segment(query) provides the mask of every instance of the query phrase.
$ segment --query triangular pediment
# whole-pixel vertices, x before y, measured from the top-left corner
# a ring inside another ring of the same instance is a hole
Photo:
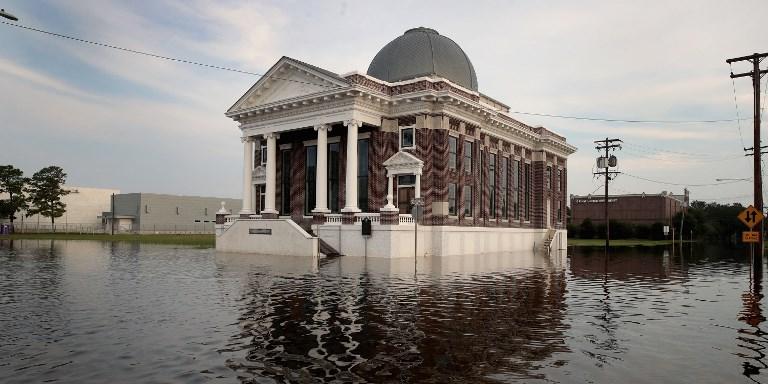
[[[420,173],[424,162],[408,152],[399,151],[382,163],[384,166],[391,174],[410,173]]]
[[[248,90],[226,113],[230,113],[270,104],[284,100],[288,100],[317,93],[325,92],[337,88],[342,88],[349,85],[346,80],[331,72],[291,58],[283,57]]]

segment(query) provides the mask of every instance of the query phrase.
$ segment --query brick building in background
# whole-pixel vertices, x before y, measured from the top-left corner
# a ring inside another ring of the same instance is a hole
[[[452,40],[429,28],[414,28],[386,45],[374,58],[365,74],[356,72],[341,75],[283,56],[226,114],[240,125],[244,141],[243,208],[238,218],[230,218],[228,225],[244,220],[241,226],[271,225],[267,220],[290,220],[346,254],[363,254],[361,236],[353,226],[368,217],[376,226],[372,239],[385,257],[408,256],[396,250],[408,235],[408,246],[413,246],[412,200],[419,197],[424,203],[418,227],[425,233],[420,254],[446,254],[460,252],[483,252],[530,249],[566,226],[567,157],[576,150],[564,138],[542,127],[529,126],[511,117],[509,106],[479,92],[474,68],[463,50]],[[223,249],[249,251],[247,235],[235,240],[219,239]],[[447,237],[458,239],[460,246],[448,245]]]
[[[609,219],[627,223],[649,225],[658,222],[665,224],[669,224],[674,216],[686,207],[689,201],[689,194],[687,188],[682,195],[675,195],[670,192],[663,191],[659,194],[638,194],[608,195]],[[581,223],[588,218],[595,224],[604,222],[605,213],[604,208],[604,195],[593,195],[581,196],[571,195],[570,200],[571,204],[572,222],[577,225]]]

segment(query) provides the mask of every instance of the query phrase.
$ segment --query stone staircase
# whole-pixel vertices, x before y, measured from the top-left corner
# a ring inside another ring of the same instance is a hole
[[[558,230],[554,229],[548,229],[544,240],[541,246],[540,250],[548,254],[550,253],[551,249],[551,245],[554,238]]]
[[[318,241],[319,252],[327,257],[333,257],[342,256],[338,251],[326,242],[317,236],[312,230],[311,226],[311,222],[303,222],[298,224],[310,234],[315,237],[317,237]]]
[[[318,237],[319,251],[320,253],[325,255],[327,257],[332,257],[341,256],[341,254],[326,242]]]

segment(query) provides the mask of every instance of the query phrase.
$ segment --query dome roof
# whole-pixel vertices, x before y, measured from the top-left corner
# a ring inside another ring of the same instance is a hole
[[[474,91],[478,90],[476,74],[471,62],[459,45],[449,38],[441,35],[436,30],[421,27],[408,30],[382,48],[376,55],[369,66],[367,74],[375,78],[389,82],[394,82],[426,76],[434,75],[445,78],[459,85]]]

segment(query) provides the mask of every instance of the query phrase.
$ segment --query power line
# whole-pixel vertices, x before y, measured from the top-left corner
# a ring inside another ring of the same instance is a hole
[[[656,180],[630,174],[623,172],[624,175],[637,179],[660,184],[681,186],[694,187],[715,186],[720,185],[731,184],[741,182],[746,182],[750,180],[737,180],[714,183],[697,184],[668,182]]]
[[[740,123],[742,119],[740,118],[740,114],[738,104],[736,91],[735,86],[735,82],[734,78],[731,78],[733,91],[734,101],[736,113],[736,118],[738,130],[742,148],[746,147],[744,142]],[[733,72],[732,65],[730,62],[729,65],[731,69],[731,73]]]
[[[234,68],[208,64],[196,61],[185,59],[171,57],[114,45],[80,38],[26,26],[18,24],[0,21],[0,23],[10,26],[40,33],[46,35],[57,37],[83,43],[140,55],[165,60],[200,66],[208,68],[233,72],[255,76],[262,77],[265,75],[257,73]],[[291,79],[277,77],[273,75],[273,78],[292,82],[312,85],[326,87],[333,87],[333,86]]]
[[[694,157],[702,157],[714,159],[725,159],[736,158],[735,156],[731,156],[720,158],[713,156],[710,154],[697,153],[676,151],[663,149],[655,147],[646,146],[642,145],[629,143],[625,143],[625,145],[629,146],[631,151],[634,146],[634,150],[639,151],[652,154],[662,153],[666,153],[685,156]],[[743,157],[743,155],[739,155],[738,157]]]
[[[632,149],[626,149],[626,153],[627,153],[632,157],[637,157],[657,161],[673,161],[673,154],[668,154],[656,152],[636,152]],[[719,158],[711,158],[707,159],[701,158],[686,158],[682,161],[697,163],[711,163],[727,161],[739,159],[743,159],[745,155],[738,155],[734,156]],[[653,157],[650,155],[655,155],[668,156],[668,158]]]
[[[634,123],[670,124],[685,124],[708,123],[720,123],[737,121],[737,119],[724,119],[702,120],[651,120],[629,119],[616,119],[596,117],[578,116],[573,116],[552,114],[528,112],[516,111],[511,111],[508,113],[545,117],[592,121],[611,122]]]
[[[70,40],[78,42],[145,56],[165,60],[177,62],[209,68],[262,77],[264,74],[252,72],[235,68],[220,66],[187,59],[177,58],[138,50],[76,37],[59,33],[52,32],[41,29],[3,21],[0,21],[0,23],[10,26],[40,33],[46,35]],[[683,120],[652,120],[630,119],[616,119],[597,117],[575,116],[518,111],[511,111],[509,113],[535,116],[579,120],[610,122],[637,123],[666,124],[689,124],[720,123],[737,121],[742,119]],[[275,77],[273,78],[299,83],[327,87],[334,87],[330,85],[326,85],[285,78]]]

